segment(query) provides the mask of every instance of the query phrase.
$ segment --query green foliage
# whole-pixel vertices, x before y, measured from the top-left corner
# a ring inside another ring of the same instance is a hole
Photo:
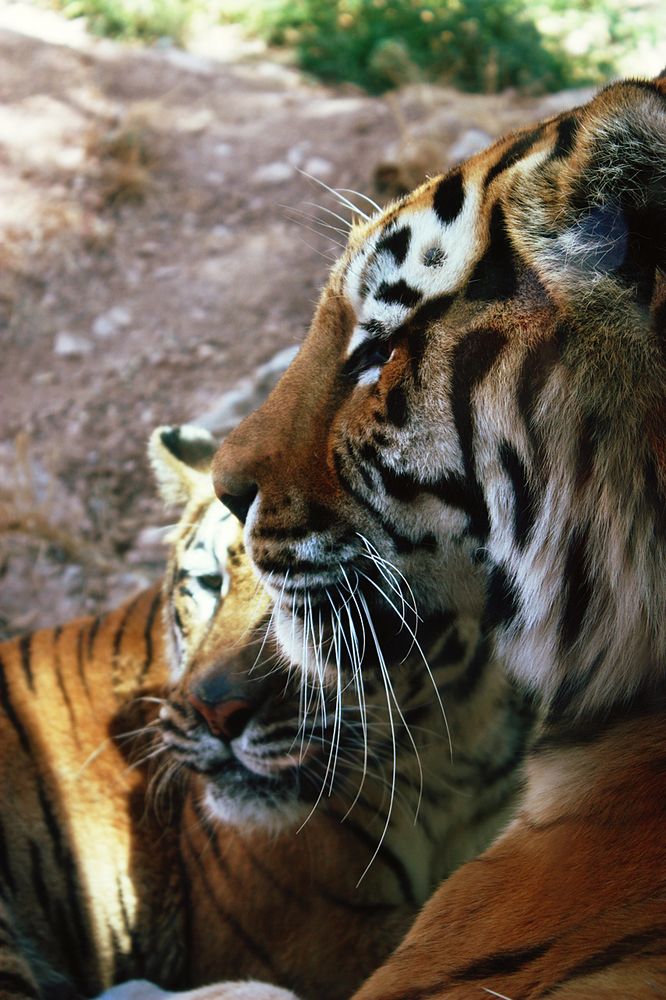
[[[542,35],[525,0],[344,0],[271,0],[255,7],[255,26],[271,43],[295,47],[301,67],[328,81],[350,81],[374,93],[417,79],[438,80],[470,91],[493,92],[512,86],[532,91],[548,91],[600,81],[611,67],[588,56],[569,57],[556,42]]]
[[[192,16],[198,8],[197,0],[56,0],[60,9],[69,17],[85,16],[91,32],[102,36],[149,43],[166,37],[178,45],[184,45]]]

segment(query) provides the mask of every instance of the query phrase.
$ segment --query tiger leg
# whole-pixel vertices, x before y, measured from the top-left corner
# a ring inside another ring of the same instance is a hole
[[[36,1000],[40,995],[39,988],[28,963],[21,953],[11,914],[0,900],[0,1000]]]
[[[287,990],[256,981],[232,982],[222,982],[183,992],[168,992],[146,980],[132,980],[109,989],[99,996],[96,1000],[163,1000],[168,997],[177,1000],[299,1000],[294,994]]]

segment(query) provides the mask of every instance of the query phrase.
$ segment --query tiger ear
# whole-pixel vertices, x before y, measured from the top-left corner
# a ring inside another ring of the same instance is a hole
[[[585,293],[593,290],[597,279],[610,278],[637,301],[645,303],[651,300],[657,269],[666,267],[666,78],[652,81],[633,80],[610,85],[585,106],[555,121],[556,143],[547,159],[530,170],[518,199],[532,250],[536,250],[537,261],[554,291]]]
[[[183,506],[195,495],[206,497],[214,495],[211,477],[211,462],[218,445],[207,430],[193,425],[185,424],[178,426],[162,426],[153,431],[148,442],[148,456],[153,469],[161,497],[167,506]]]

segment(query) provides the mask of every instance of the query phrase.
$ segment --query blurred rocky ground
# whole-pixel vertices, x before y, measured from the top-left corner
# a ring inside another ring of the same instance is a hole
[[[378,99],[349,88],[330,89],[310,81],[259,45],[245,43],[233,28],[220,29],[202,53],[131,48],[89,37],[81,24],[21,3],[0,4],[0,632],[5,635],[109,607],[160,575],[164,527],[169,521],[155,496],[144,452],[148,434],[158,423],[202,422],[221,436],[264,397],[303,337],[320,288],[344,238],[329,211],[345,214],[332,196],[308,174],[333,187],[354,190],[381,202],[478,150],[502,132],[585,100],[587,93],[569,92],[531,100],[514,93],[478,97],[432,86],[413,86]],[[363,196],[349,195],[363,208]]]

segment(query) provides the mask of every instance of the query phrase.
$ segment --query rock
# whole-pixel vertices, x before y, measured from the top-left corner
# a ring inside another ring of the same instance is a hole
[[[307,151],[311,146],[311,141],[305,140],[298,143],[289,149],[286,154],[286,160],[289,165],[295,168],[298,168],[302,166],[306,156]]]
[[[492,137],[486,132],[478,128],[471,128],[462,133],[460,136],[447,151],[447,155],[450,163],[455,164],[459,163],[483,149],[491,143]]]
[[[83,337],[64,331],[60,331],[55,337],[53,350],[56,355],[63,357],[76,357],[89,353],[92,349],[90,342]]]
[[[252,182],[262,184],[276,184],[283,183],[291,179],[294,175],[294,168],[285,162],[276,161],[258,168],[252,175]]]
[[[98,316],[95,320],[92,327],[92,332],[94,336],[103,339],[111,336],[118,332],[119,329],[124,328],[130,325],[132,319],[130,311],[126,307],[119,305]]]
[[[298,351],[298,345],[293,345],[279,351],[265,363],[257,367],[254,374],[239,381],[235,388],[225,393],[211,409],[196,418],[192,422],[207,429],[216,436],[222,436],[230,431],[245,416],[262,404]]]
[[[233,148],[231,144],[226,142],[218,142],[213,148],[213,152],[217,157],[225,158],[231,155],[233,151]]]
[[[306,160],[303,168],[305,172],[316,177],[324,177],[329,176],[334,172],[335,168],[334,164],[330,161],[320,157],[315,156]]]
[[[134,549],[158,549],[162,556],[167,536],[171,528],[159,526],[149,526],[141,530],[136,537],[134,544]]]

